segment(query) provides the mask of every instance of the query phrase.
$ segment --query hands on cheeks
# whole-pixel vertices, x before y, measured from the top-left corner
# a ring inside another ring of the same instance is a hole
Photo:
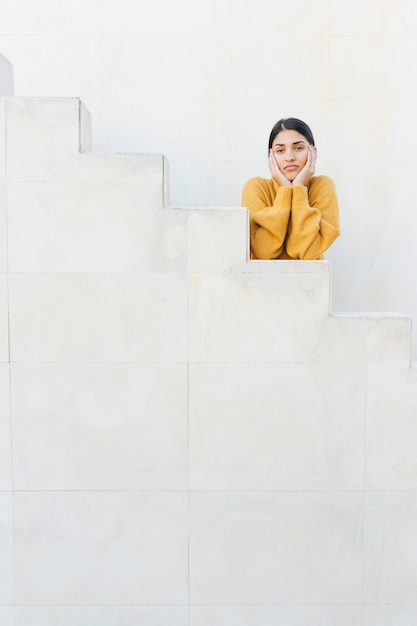
[[[269,155],[268,163],[270,172],[273,179],[281,186],[291,187],[292,183],[289,180],[281,170],[279,166],[277,161],[276,156],[271,148]]]
[[[287,177],[281,170],[275,155],[272,150],[270,150],[269,161],[269,168],[272,178],[281,186],[285,186],[289,187],[296,186],[306,186],[315,173],[315,165],[317,157],[317,149],[315,146],[309,145],[307,159],[305,165],[299,172],[292,182]]]

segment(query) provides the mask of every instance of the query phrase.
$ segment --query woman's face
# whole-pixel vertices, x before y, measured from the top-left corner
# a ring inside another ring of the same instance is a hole
[[[279,167],[288,180],[293,181],[297,175],[303,168],[308,158],[309,144],[306,138],[301,134],[294,130],[281,130],[275,137],[272,144],[272,151]]]

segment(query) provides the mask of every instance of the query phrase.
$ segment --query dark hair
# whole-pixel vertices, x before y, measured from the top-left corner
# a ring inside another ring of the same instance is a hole
[[[310,128],[306,123],[299,119],[295,118],[281,118],[274,126],[270,134],[268,148],[268,155],[274,140],[277,134],[283,130],[294,130],[298,132],[306,138],[309,144],[315,145],[314,138],[312,132]]]

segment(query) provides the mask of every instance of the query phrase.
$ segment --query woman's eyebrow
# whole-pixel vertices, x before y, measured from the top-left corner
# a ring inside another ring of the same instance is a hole
[[[294,145],[301,144],[305,145],[305,142],[302,140],[300,140],[298,141],[294,142],[290,145],[296,146]],[[279,143],[275,143],[274,146],[285,146],[286,144]]]

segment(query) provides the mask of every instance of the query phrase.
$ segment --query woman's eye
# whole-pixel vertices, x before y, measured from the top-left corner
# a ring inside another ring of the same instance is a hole
[[[282,149],[278,149],[274,151],[278,154],[285,152],[284,151],[283,149]]]
[[[297,146],[296,149],[298,151],[302,151],[304,150],[304,146]]]

